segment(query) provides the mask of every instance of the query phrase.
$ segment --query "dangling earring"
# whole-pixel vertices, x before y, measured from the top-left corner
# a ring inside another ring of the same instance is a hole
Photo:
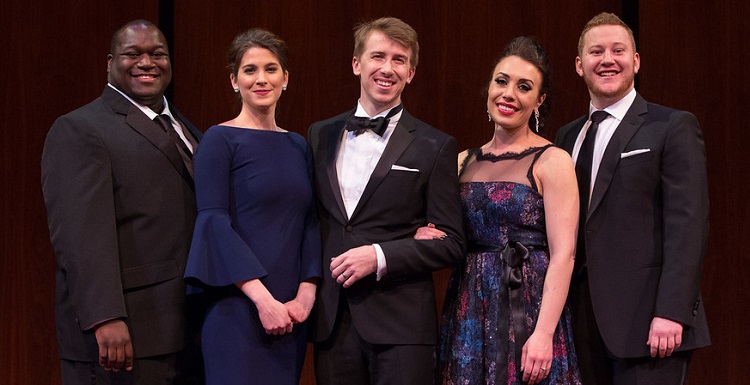
[[[286,91],[287,89],[287,85],[283,85],[282,87],[282,91]]]
[[[233,89],[235,93],[238,93],[239,92],[239,88],[235,87]]]
[[[537,134],[539,131],[539,117],[540,115],[538,110],[536,110],[534,111],[535,121],[535,130],[534,130]]]
[[[488,121],[490,121],[491,123],[492,119],[490,114],[488,109],[487,111]]]

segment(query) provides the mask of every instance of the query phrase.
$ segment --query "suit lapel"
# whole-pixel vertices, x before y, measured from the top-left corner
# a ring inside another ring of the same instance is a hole
[[[117,113],[125,116],[125,123],[149,141],[163,153],[174,167],[182,176],[190,187],[194,188],[193,179],[183,161],[174,143],[158,124],[150,119],[137,107],[131,103],[116,91],[107,86],[104,91],[102,97],[113,109]]]
[[[415,129],[415,125],[414,118],[404,110],[400,119],[393,132],[383,153],[374,170],[352,215],[351,219],[354,219],[367,203],[389,172],[391,168],[415,138],[412,133]]]
[[[202,138],[202,133],[188,120],[181,113],[174,105],[170,103],[169,107],[172,115],[176,118],[183,128],[183,132],[186,135],[191,134],[196,143],[199,143]],[[198,150],[195,148],[194,152]]]
[[[645,119],[641,115],[647,113],[647,107],[646,102],[638,93],[632,105],[619,125],[616,129],[605,150],[598,171],[591,197],[588,214],[589,219],[593,212],[598,208],[610,185],[615,172],[619,164],[621,155],[626,146],[634,135],[642,125]]]
[[[585,124],[588,119],[588,115],[584,115],[584,116],[573,122],[571,125],[572,128],[568,131],[562,139],[562,141],[559,146],[572,155],[576,140],[581,130]]]
[[[331,192],[331,197],[336,203],[339,209],[339,219],[341,223],[347,223],[347,218],[346,211],[340,189],[338,178],[336,165],[337,161],[337,155],[341,144],[344,126],[347,119],[346,118],[335,122],[326,133],[325,142],[325,158],[326,172]]]

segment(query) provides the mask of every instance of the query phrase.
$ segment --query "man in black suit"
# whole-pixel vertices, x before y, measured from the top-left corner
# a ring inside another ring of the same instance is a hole
[[[315,357],[317,384],[433,384],[437,333],[437,320],[432,271],[456,264],[462,256],[463,236],[456,169],[457,147],[454,139],[410,115],[401,105],[401,93],[414,76],[418,58],[417,33],[408,25],[397,18],[382,18],[359,25],[355,32],[355,47],[352,62],[353,73],[360,78],[361,92],[357,109],[311,125],[308,137],[314,152],[325,264],[330,270],[321,283],[315,307]],[[448,234],[444,240],[417,241],[413,237],[418,227],[433,223]]]
[[[132,383],[171,384],[176,375],[177,353],[185,347],[185,289],[183,275],[196,214],[192,175],[192,155],[201,133],[167,102],[164,93],[171,79],[171,64],[166,40],[160,30],[149,21],[137,20],[125,25],[114,34],[107,65],[108,83],[100,97],[89,104],[57,119],[48,134],[42,157],[42,183],[52,244],[56,257],[56,328],[64,384],[128,384]],[[166,119],[163,124],[153,120],[160,114]]]
[[[700,280],[708,229],[708,194],[705,153],[700,125],[692,114],[646,102],[634,89],[634,78],[641,66],[631,29],[613,14],[601,13],[588,22],[580,37],[575,71],[586,81],[591,99],[588,114],[561,128],[556,143],[571,153],[575,160],[581,198],[581,218],[575,268],[570,291],[577,354],[585,384],[684,384],[692,351],[710,343],[700,291]]]

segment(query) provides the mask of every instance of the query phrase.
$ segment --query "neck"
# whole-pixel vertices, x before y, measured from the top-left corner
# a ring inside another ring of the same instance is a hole
[[[375,116],[400,104],[401,103],[400,98],[398,98],[390,103],[385,104],[373,103],[368,103],[364,98],[360,98],[359,102],[367,114],[371,117]]]
[[[632,91],[633,87],[631,86],[626,92],[619,94],[611,96],[601,95],[596,95],[590,91],[591,105],[598,110],[602,110],[618,102],[623,99]]]
[[[527,124],[513,129],[507,129],[499,125],[495,124],[495,129],[494,134],[490,142],[485,145],[485,149],[493,153],[499,153],[509,151],[518,151],[529,147],[530,142],[534,134],[533,134]]]
[[[279,131],[275,121],[275,117],[274,108],[269,108],[264,110],[252,109],[243,107],[243,109],[239,115],[235,119],[235,123],[240,126],[273,131]]]

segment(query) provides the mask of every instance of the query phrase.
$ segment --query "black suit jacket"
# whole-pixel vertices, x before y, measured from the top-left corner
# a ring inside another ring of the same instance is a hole
[[[607,146],[594,184],[585,226],[585,244],[577,246],[579,250],[585,248],[592,304],[600,332],[607,347],[616,357],[643,357],[649,354],[646,343],[652,317],[657,316],[680,322],[684,325],[683,340],[680,350],[694,349],[711,344],[700,294],[700,280],[708,233],[708,190],[705,153],[702,133],[698,122],[692,114],[647,102],[638,94]],[[572,153],[576,138],[587,120],[586,115],[560,129],[556,141],[559,146]]]
[[[128,324],[136,358],[176,352],[184,346],[185,300],[184,270],[196,214],[193,182],[174,144],[162,128],[116,91],[106,86],[101,97],[89,104],[57,119],[48,133],[42,157],[42,187],[47,208],[51,239],[57,262],[56,275],[56,324],[60,358],[80,361],[97,360],[97,344],[90,326],[103,320],[123,318]],[[170,109],[183,126],[199,141],[201,133],[170,104]]]
[[[374,274],[363,278],[348,289],[346,296],[354,324],[362,338],[373,344],[435,344],[437,337],[437,320],[432,271],[457,264],[462,257],[464,240],[456,169],[457,147],[454,138],[416,119],[405,110],[351,217],[347,219],[340,191],[336,167],[336,160],[346,120],[354,111],[311,125],[308,137],[314,152],[317,189],[321,219],[324,266],[330,266],[330,259],[354,247],[376,243],[382,247],[387,263],[387,274],[378,282]],[[330,336],[337,316],[341,286],[335,282],[327,268],[320,285],[315,308],[314,341],[323,341]],[[412,238],[418,227],[433,223],[448,234],[446,240],[417,241]],[[412,170],[393,169],[393,165]]]

